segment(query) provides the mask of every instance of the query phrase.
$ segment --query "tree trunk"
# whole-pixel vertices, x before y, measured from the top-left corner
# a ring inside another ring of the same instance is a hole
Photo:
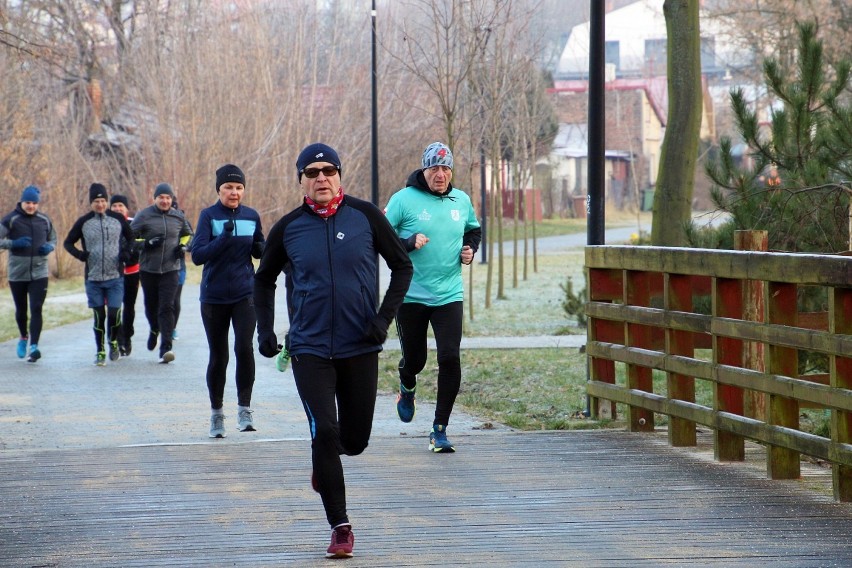
[[[654,199],[652,229],[652,243],[657,246],[681,246],[686,243],[683,227],[691,219],[691,205],[703,107],[701,80],[699,10],[699,0],[665,0],[663,8],[667,26],[668,72],[668,114]]]

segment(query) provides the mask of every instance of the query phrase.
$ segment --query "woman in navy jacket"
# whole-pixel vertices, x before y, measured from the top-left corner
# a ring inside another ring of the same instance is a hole
[[[200,295],[201,313],[209,348],[209,358],[206,377],[211,408],[210,438],[225,438],[223,402],[227,367],[229,362],[228,345],[229,328],[233,325],[235,341],[238,431],[255,431],[250,405],[255,375],[254,347],[253,343],[256,321],[253,299],[254,268],[251,257],[260,258],[264,243],[260,218],[256,210],[241,204],[245,191],[245,176],[238,166],[227,164],[216,171],[216,189],[219,199],[215,204],[201,211],[191,249],[192,262],[203,267]]]
[[[258,319],[259,348],[262,355],[273,358],[280,349],[274,329],[275,282],[282,271],[286,274],[287,302],[290,327],[288,346],[296,385],[308,418],[312,442],[313,488],[320,493],[332,534],[327,557],[352,557],[354,539],[346,508],[345,486],[340,454],[358,455],[368,446],[377,392],[378,358],[390,324],[403,300],[414,270],[408,255],[383,213],[370,202],[344,195],[340,183],[341,164],[336,152],[324,144],[311,144],[300,153],[297,162],[298,177],[306,192],[303,205],[281,218],[271,230],[255,279],[254,295]],[[379,308],[377,295],[378,255],[382,256],[392,272],[389,285]]]

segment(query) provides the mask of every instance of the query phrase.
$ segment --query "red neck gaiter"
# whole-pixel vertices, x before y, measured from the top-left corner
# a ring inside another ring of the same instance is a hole
[[[342,186],[339,190],[337,195],[326,205],[319,205],[306,195],[305,198],[305,203],[319,216],[323,218],[327,218],[333,215],[337,212],[339,206],[343,199],[344,195]]]

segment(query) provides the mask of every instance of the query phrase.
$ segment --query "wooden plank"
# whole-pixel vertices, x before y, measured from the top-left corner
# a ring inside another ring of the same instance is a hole
[[[345,563],[347,567],[452,566],[456,567],[569,565],[594,566],[848,566],[852,560],[852,507],[831,501],[828,470],[812,466],[802,481],[770,481],[763,474],[763,448],[749,444],[746,462],[733,466],[713,462],[709,433],[700,433],[698,448],[669,448],[664,433],[589,432],[487,433],[452,438],[460,450],[452,455],[427,453],[425,437],[375,437],[364,455],[344,459],[349,507],[356,537],[354,558]],[[108,567],[329,566],[323,556],[329,538],[319,498],[309,487],[309,444],[306,440],[8,453],[0,461],[0,564],[7,566]]]
[[[744,310],[743,299],[743,282],[739,280],[723,278],[714,279],[713,305],[712,310],[714,316],[736,319],[742,319]],[[743,367],[743,341],[737,338],[714,335],[713,360],[715,364]],[[714,385],[714,410],[742,415],[744,407],[744,392],[741,388],[717,382]],[[744,438],[731,432],[716,431],[716,458],[724,461],[742,461],[744,457]]]
[[[837,334],[852,335],[852,288],[837,288],[832,290],[829,298],[830,326],[830,331]],[[852,389],[852,357],[846,357],[838,355],[830,357],[830,386],[840,389]],[[852,502],[852,466],[840,464],[833,464],[833,483],[835,498],[840,501],[847,502]],[[852,408],[841,410],[832,410],[831,429],[833,439],[840,443],[852,444]],[[850,354],[852,349],[845,353]]]
[[[693,308],[693,277],[667,274],[665,280],[666,286],[664,309],[682,312],[691,312]],[[667,372],[667,391],[669,398],[695,403],[695,378],[681,373]],[[696,442],[696,423],[673,416],[668,429],[669,441],[672,446],[694,446]],[[666,329],[666,345],[665,350],[667,354],[689,357],[694,357],[694,334],[684,331]]]

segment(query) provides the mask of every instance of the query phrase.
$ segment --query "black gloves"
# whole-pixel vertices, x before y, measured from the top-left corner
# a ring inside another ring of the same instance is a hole
[[[265,244],[263,241],[254,241],[252,245],[251,252],[251,256],[256,259],[260,259],[262,256]]]
[[[258,332],[258,346],[260,354],[267,358],[271,358],[277,355],[281,350],[282,346],[277,343],[277,338],[274,332]]]
[[[231,235],[230,234],[234,232],[235,225],[233,221],[231,220],[227,220],[223,225],[223,234]]]
[[[80,251],[80,255],[78,257],[80,261],[86,262],[88,259],[91,253],[87,250],[82,250],[84,251]]]
[[[27,248],[32,246],[32,238],[29,236],[23,236],[18,238],[11,240],[10,247],[12,249],[18,249]]]
[[[48,243],[44,243],[39,247],[37,251],[38,255],[42,256],[46,256],[55,249],[54,245]]]
[[[185,254],[188,247],[184,244],[180,244],[179,246],[175,248],[174,253],[175,258],[178,259],[182,258]]]
[[[151,249],[159,247],[163,241],[163,237],[153,237],[153,238],[146,240],[144,246],[147,249]]]
[[[387,337],[388,329],[388,324],[382,317],[377,315],[370,323],[366,331],[366,338],[375,344],[380,345],[384,343]]]

